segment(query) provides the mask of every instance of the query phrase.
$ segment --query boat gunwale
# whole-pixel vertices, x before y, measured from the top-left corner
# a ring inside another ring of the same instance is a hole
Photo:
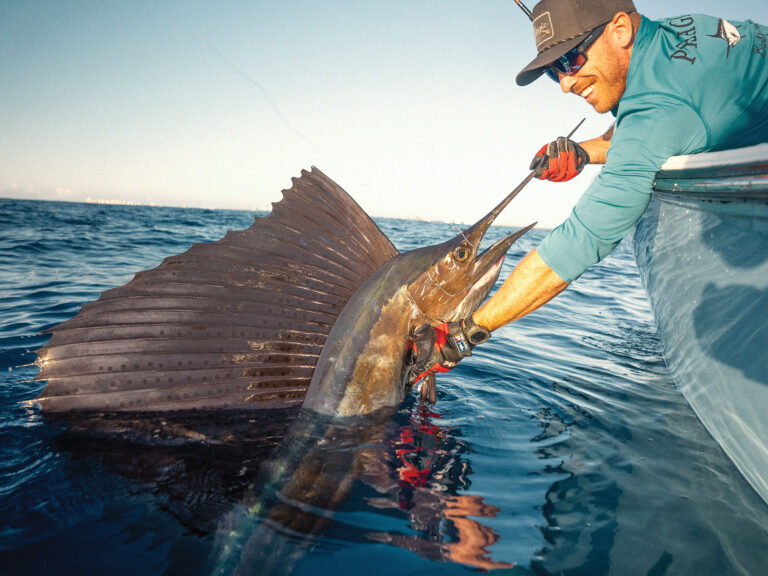
[[[680,202],[739,203],[768,204],[768,143],[755,146],[731,150],[670,158],[656,175],[653,184],[653,192],[660,200]]]

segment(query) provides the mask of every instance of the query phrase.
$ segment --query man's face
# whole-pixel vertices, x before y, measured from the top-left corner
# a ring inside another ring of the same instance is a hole
[[[609,112],[617,106],[626,88],[626,79],[629,61],[621,51],[616,49],[615,43],[611,41],[612,26],[610,24],[598,39],[586,50],[587,62],[576,74],[569,76],[559,75],[561,89],[583,97],[599,113]]]

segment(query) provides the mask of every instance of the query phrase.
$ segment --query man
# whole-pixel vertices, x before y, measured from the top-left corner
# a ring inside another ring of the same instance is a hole
[[[545,75],[558,82],[562,91],[584,98],[599,113],[612,113],[616,119],[614,127],[601,137],[578,144],[563,137],[541,149],[530,166],[539,178],[561,181],[574,177],[587,162],[605,164],[600,174],[584,193],[568,219],[545,238],[539,247],[526,255],[492,298],[466,320],[423,330],[415,336],[413,373],[421,377],[431,371],[446,371],[471,352],[472,345],[485,341],[490,332],[539,308],[565,289],[589,267],[606,257],[640,218],[650,199],[654,176],[670,156],[741,147],[768,141],[768,62],[765,57],[768,28],[750,21],[738,22],[698,15],[652,21],[637,13],[631,0],[542,0],[533,10],[533,23],[538,55],[516,78],[522,87]],[[469,347],[461,346],[462,339],[470,343]]]

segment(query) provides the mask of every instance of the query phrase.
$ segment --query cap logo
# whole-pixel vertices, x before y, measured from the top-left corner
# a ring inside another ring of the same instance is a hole
[[[535,38],[537,49],[540,49],[543,44],[554,37],[554,31],[550,14],[551,13],[547,11],[535,18],[533,22]]]

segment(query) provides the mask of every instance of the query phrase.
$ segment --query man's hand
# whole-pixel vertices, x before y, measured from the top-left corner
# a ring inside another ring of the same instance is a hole
[[[577,143],[565,137],[561,137],[556,140],[542,147],[533,159],[530,165],[530,170],[533,170],[536,178],[558,182],[564,182],[577,176],[590,161],[588,153]]]
[[[485,342],[490,338],[490,332],[486,329],[475,324],[471,317],[459,322],[443,323],[434,327],[428,324],[424,324],[415,329],[409,341],[406,361],[410,366],[408,380],[410,384],[416,383],[431,373],[448,371],[455,367],[462,359],[472,354],[471,350],[478,344]]]

